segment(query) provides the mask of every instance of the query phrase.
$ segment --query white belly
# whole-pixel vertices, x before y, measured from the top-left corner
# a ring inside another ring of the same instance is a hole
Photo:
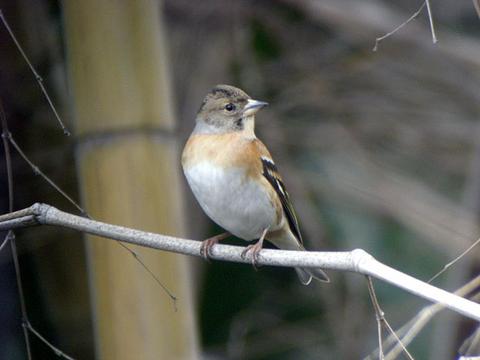
[[[184,169],[187,180],[197,200],[207,215],[216,223],[234,235],[245,240],[258,239],[266,228],[271,228],[275,221],[275,211],[267,194],[256,182],[246,178],[245,173],[242,169],[229,168],[228,171],[206,162],[202,162],[198,164]]]

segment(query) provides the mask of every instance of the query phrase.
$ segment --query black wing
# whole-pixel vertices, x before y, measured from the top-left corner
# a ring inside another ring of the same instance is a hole
[[[289,196],[287,192],[284,184],[281,178],[278,173],[275,163],[271,160],[267,158],[262,157],[261,159],[263,167],[263,175],[272,186],[279,197],[290,228],[295,237],[298,239],[301,244],[303,244],[302,236],[301,235],[297,218],[293,207],[290,201]]]

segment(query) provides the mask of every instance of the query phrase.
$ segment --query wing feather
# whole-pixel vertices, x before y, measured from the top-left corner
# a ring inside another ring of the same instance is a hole
[[[277,168],[275,164],[271,159],[262,156],[261,160],[263,168],[263,175],[272,186],[279,197],[291,231],[301,244],[303,244],[303,240],[301,235],[297,218],[296,214],[289,198],[289,196],[282,179],[279,174]]]

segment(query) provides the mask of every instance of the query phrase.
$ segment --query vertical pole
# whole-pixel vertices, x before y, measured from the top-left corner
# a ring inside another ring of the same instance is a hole
[[[127,1],[65,0],[64,12],[70,80],[75,111],[76,127],[75,134],[78,140],[77,159],[83,201],[89,214],[97,219],[155,232],[182,235],[184,231],[179,165],[179,155],[169,86],[168,65],[160,9],[157,2],[152,0]],[[99,240],[89,236],[87,242],[89,256],[92,302],[96,335],[97,356],[101,359],[193,359],[198,357],[197,337],[187,259],[181,256],[131,246],[155,275],[178,299],[178,312],[174,307],[172,300],[132,255],[117,243]]]

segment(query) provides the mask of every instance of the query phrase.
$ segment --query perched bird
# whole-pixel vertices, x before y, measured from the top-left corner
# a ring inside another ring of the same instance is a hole
[[[208,259],[210,248],[216,243],[232,234],[247,241],[260,239],[255,245],[248,245],[242,256],[252,251],[252,260],[255,265],[265,238],[280,249],[293,250],[304,250],[298,222],[283,181],[267,148],[256,136],[254,131],[255,114],[268,103],[251,99],[245,92],[235,87],[226,85],[217,85],[207,94],[196,116],[196,125],[183,150],[182,159],[183,170],[189,185],[198,202],[207,215],[227,232],[205,240],[202,245],[202,255]],[[322,270],[314,268],[295,268],[300,280],[306,286],[314,278],[328,283],[328,277]]]

